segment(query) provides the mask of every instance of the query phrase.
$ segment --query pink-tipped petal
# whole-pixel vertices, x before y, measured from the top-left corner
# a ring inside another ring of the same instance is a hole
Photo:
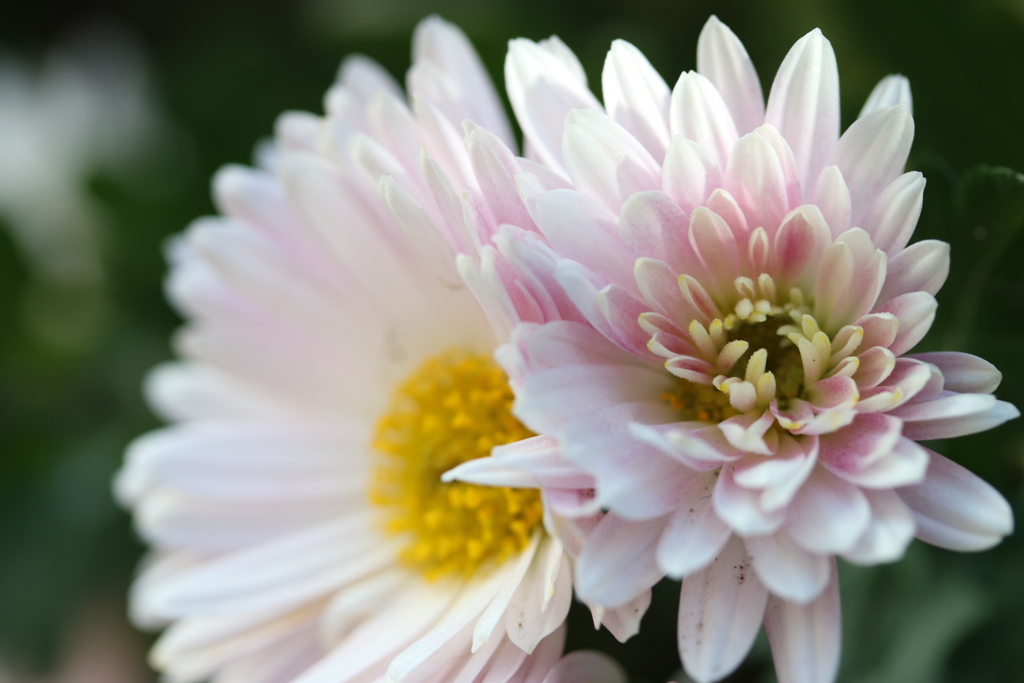
[[[1019,410],[1010,403],[998,401],[991,394],[961,394],[943,391],[939,397],[917,403],[908,403],[891,412],[905,421],[903,432],[909,439],[922,440],[953,438],[988,430],[1019,416]]]
[[[753,570],[742,542],[734,536],[710,566],[684,579],[680,596],[678,630],[679,651],[687,674],[698,683],[711,683],[728,675],[741,663],[748,653],[759,630],[768,598],[768,591]]]

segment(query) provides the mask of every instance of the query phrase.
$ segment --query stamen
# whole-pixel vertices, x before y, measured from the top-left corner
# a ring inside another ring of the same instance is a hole
[[[433,579],[449,574],[469,575],[485,562],[500,561],[524,549],[541,525],[543,511],[537,490],[479,486],[462,482],[441,483],[441,474],[463,462],[488,455],[492,447],[534,436],[510,414],[513,397],[504,374],[491,358],[452,350],[427,361],[395,392],[391,405],[379,422],[373,445],[380,457],[371,483],[371,501],[386,510],[386,532],[406,536],[410,542],[400,555],[404,563]]]

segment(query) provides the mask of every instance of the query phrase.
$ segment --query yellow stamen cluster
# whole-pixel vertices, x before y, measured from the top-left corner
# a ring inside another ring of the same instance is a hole
[[[489,357],[452,350],[428,360],[398,388],[385,415],[379,421],[373,445],[379,456],[371,487],[371,501],[387,510],[386,532],[409,537],[409,545],[402,551],[402,561],[433,579],[448,575],[469,575],[485,562],[503,560],[525,548],[542,520],[542,507],[537,490],[479,486],[461,482],[441,483],[441,475],[461,463],[488,455],[492,447],[534,436],[510,414],[513,396],[504,373]]]
[[[680,379],[675,391],[662,393],[660,398],[668,403],[672,408],[680,413],[681,420],[688,421],[700,421],[719,422],[739,414],[730,404],[728,395],[713,386],[700,384],[686,380]]]

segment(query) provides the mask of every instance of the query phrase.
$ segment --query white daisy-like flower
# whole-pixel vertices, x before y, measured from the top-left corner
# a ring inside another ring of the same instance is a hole
[[[664,576],[684,577],[679,612],[679,648],[687,673],[700,683],[722,679],[742,661],[764,621],[780,681],[828,682],[836,676],[840,647],[840,613],[835,556],[864,565],[898,560],[914,536],[941,547],[966,551],[990,548],[1013,529],[1011,508],[996,490],[958,465],[916,442],[973,434],[1018,416],[1018,409],[992,396],[1001,376],[991,364],[962,352],[907,355],[929,330],[949,264],[948,245],[931,240],[907,246],[921,210],[924,182],[919,172],[903,173],[914,133],[907,79],[892,75],[878,84],[858,118],[840,137],[838,72],[830,43],[816,29],[795,44],[778,71],[765,106],[755,69],[735,34],[712,17],[698,42],[698,72],[685,72],[671,90],[635,47],[616,40],[602,72],[604,107],[590,93],[579,65],[561,42],[512,41],[506,65],[507,90],[533,157],[546,168],[514,177],[528,219],[512,224],[531,231],[500,280],[512,299],[525,282],[556,280],[581,317],[518,326],[513,342],[498,352],[517,394],[514,413],[528,428],[561,444],[547,460],[522,457],[526,442],[495,449],[495,457],[462,464],[446,478],[500,484],[517,468],[540,483],[553,510],[585,519],[558,527],[568,542],[582,544],[575,573],[580,597],[610,607],[625,604]],[[568,462],[595,477],[597,489],[564,490]],[[492,240],[499,244],[522,232],[503,226]],[[546,479],[557,463],[560,480]],[[595,525],[592,513],[610,511]]]
[[[448,176],[470,166],[463,147],[446,138],[463,117],[473,116],[510,135],[496,94],[464,34],[432,18],[418,28],[409,80],[413,111],[385,71],[365,58],[346,60],[326,98],[326,117],[288,113],[278,121],[276,141],[263,149],[264,168],[229,167],[213,183],[221,217],[199,220],[170,248],[169,296],[188,321],[176,342],[182,360],[155,371],[147,385],[150,403],[173,424],[133,443],[116,487],[153,551],[133,590],[133,615],[139,625],[167,629],[153,650],[152,663],[171,681],[342,683],[372,681],[540,681],[624,680],[620,670],[595,655],[574,655],[558,665],[572,590],[571,558],[549,532],[537,489],[440,482],[442,473],[499,445],[534,436],[511,415],[512,392],[492,355],[507,330],[495,331],[456,272],[454,256],[440,235],[394,221],[377,187],[381,164],[393,175],[429,150]],[[633,634],[646,602],[598,615],[623,638]],[[396,207],[398,186],[388,179],[382,191]]]

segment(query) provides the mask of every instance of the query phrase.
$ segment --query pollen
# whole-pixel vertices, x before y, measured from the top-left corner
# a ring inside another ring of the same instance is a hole
[[[370,500],[384,511],[383,522],[386,533],[409,539],[401,554],[402,562],[433,580],[450,575],[469,576],[483,564],[500,562],[524,549],[542,523],[543,510],[537,490],[482,486],[460,482],[442,483],[441,474],[464,462],[487,456],[493,447],[534,436],[511,413],[513,398],[505,373],[488,357],[452,349],[426,361],[395,391],[388,409],[378,423],[373,444],[378,460],[372,476]]]
[[[712,385],[699,384],[681,378],[677,387],[674,391],[661,393],[660,398],[668,403],[675,410],[679,412],[682,420],[689,421],[696,421],[719,422],[739,414],[730,404],[729,396]]]

